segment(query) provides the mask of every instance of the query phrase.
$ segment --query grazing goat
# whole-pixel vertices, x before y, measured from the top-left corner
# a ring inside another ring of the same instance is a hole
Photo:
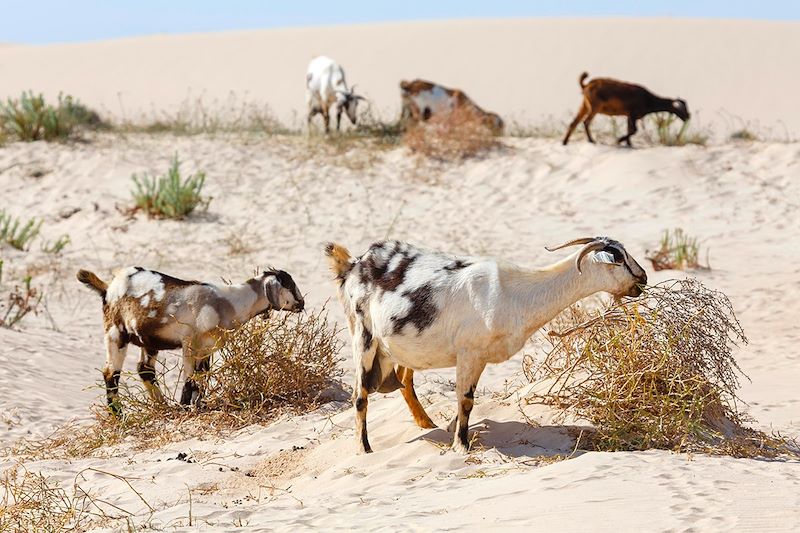
[[[417,123],[421,121],[427,121],[431,116],[451,113],[457,110],[467,111],[495,134],[501,135],[505,124],[497,114],[485,111],[476,104],[461,90],[448,88],[425,80],[416,79],[412,81],[400,81],[402,108],[401,121],[406,122]]]
[[[420,249],[405,243],[394,241],[374,243],[361,258],[354,259],[344,247],[329,242],[325,251],[338,284],[338,294],[346,314],[351,334],[355,367],[354,405],[356,412],[356,434],[361,452],[370,452],[366,423],[368,395],[372,391],[387,392],[400,388],[416,423],[423,428],[435,427],[417,399],[413,386],[413,371],[456,366],[456,394],[459,405],[457,417],[451,425],[451,431],[458,429],[454,436],[453,449],[464,454],[468,449],[468,421],[478,380],[487,363],[501,363],[519,351],[532,334],[561,311],[578,300],[599,291],[609,292],[616,297],[639,295],[647,279],[645,271],[626,251],[622,244],[605,237],[575,239],[551,250],[579,244],[585,245],[576,253],[543,269],[529,270],[489,257],[460,257]]]
[[[336,105],[336,127],[339,132],[342,112],[345,111],[352,124],[356,125],[358,101],[365,98],[355,94],[355,85],[348,89],[343,68],[330,58],[324,56],[320,56],[313,59],[309,64],[306,77],[306,96],[308,111],[307,119],[309,126],[314,115],[318,113],[322,113],[326,133],[329,133],[329,111],[331,106]]]
[[[195,371],[207,371],[210,365],[210,355],[217,346],[221,331],[235,328],[259,314],[265,313],[272,309],[298,312],[304,308],[304,300],[291,276],[283,270],[266,270],[259,276],[237,285],[219,285],[178,279],[158,272],[137,267],[129,267],[117,273],[108,285],[92,272],[80,270],[77,275],[78,280],[99,294],[103,303],[103,318],[107,359],[103,371],[109,408],[117,415],[120,411],[117,400],[120,374],[129,342],[141,348],[138,373],[152,399],[160,402],[162,395],[156,380],[155,369],[156,357],[159,350],[182,348],[186,378],[181,397],[181,404],[186,405],[199,400],[201,394],[198,385],[192,378]]]
[[[628,117],[628,133],[617,140],[617,143],[626,142],[628,146],[632,146],[630,139],[637,131],[636,121],[648,114],[655,112],[668,112],[676,115],[685,122],[691,117],[684,99],[678,99],[663,98],[653,94],[647,89],[639,85],[624,82],[608,78],[596,78],[587,83],[583,83],[589,75],[585,72],[578,78],[583,94],[583,100],[577,115],[570,125],[563,140],[563,145],[567,144],[570,136],[578,124],[582,119],[589,143],[595,142],[590,133],[590,124],[596,114],[601,114],[615,116],[623,115]]]

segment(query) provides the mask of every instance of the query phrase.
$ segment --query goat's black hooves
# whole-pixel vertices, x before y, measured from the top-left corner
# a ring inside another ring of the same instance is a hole
[[[122,415],[122,408],[119,402],[115,401],[108,404],[108,409],[110,413],[110,414],[116,418],[120,418]]]

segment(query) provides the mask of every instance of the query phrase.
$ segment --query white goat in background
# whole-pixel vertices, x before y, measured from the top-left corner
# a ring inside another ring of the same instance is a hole
[[[530,270],[489,257],[460,257],[424,250],[396,241],[374,243],[361,258],[354,259],[344,247],[329,242],[325,250],[339,286],[339,296],[348,319],[355,365],[354,405],[356,409],[356,434],[361,452],[370,452],[366,423],[368,394],[375,391],[388,392],[400,388],[416,423],[423,428],[435,427],[419,403],[413,388],[413,371],[456,366],[456,394],[459,404],[453,449],[464,454],[468,449],[468,421],[478,380],[487,363],[501,363],[519,351],[534,332],[571,304],[600,290],[618,297],[639,295],[647,279],[645,271],[626,251],[622,244],[605,237],[575,239],[551,250],[579,244],[584,245],[576,254],[543,268]]]
[[[326,132],[329,133],[330,107],[336,105],[336,128],[339,132],[342,112],[345,111],[352,124],[356,125],[358,101],[364,98],[355,94],[355,85],[348,89],[343,68],[332,59],[325,56],[320,56],[313,59],[309,64],[306,77],[306,96],[308,111],[307,121],[309,126],[314,115],[322,113]]]

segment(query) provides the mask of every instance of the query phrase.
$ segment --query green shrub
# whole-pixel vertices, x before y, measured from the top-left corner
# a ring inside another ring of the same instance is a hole
[[[730,140],[754,141],[759,139],[756,134],[745,128],[733,132],[730,136]]]
[[[8,214],[4,210],[0,210],[0,243],[6,243],[19,250],[28,250],[31,242],[39,233],[43,221],[32,218],[23,224],[21,220]]]
[[[0,103],[0,127],[7,135],[27,142],[39,140],[54,141],[67,139],[72,136],[76,129],[81,126],[95,128],[100,128],[103,124],[98,114],[85,106],[71,96],[58,95],[58,104],[54,106],[47,103],[41,94],[37,95],[31,91],[23,92],[18,99],[8,99],[5,104]]]
[[[710,269],[707,256],[705,266],[699,262],[699,246],[697,238],[691,237],[680,228],[673,230],[664,230],[659,247],[655,252],[646,254],[646,258],[650,260],[655,270],[675,269],[679,270],[694,269]]]
[[[651,122],[655,126],[659,143],[666,146],[683,146],[689,144],[693,144],[705,146],[708,141],[708,135],[702,133],[689,131],[690,121],[683,121],[679,130],[675,132],[673,126],[674,123],[679,120],[678,117],[670,113],[656,113],[651,116]]]
[[[133,175],[132,179],[136,189],[132,192],[137,209],[142,209],[152,218],[165,218],[182,219],[198,207],[207,208],[210,198],[204,198],[201,193],[205,180],[205,173],[201,171],[182,180],[179,169],[180,163],[176,153],[166,176]]]

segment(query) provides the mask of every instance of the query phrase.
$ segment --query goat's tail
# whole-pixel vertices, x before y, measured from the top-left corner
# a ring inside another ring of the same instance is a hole
[[[584,72],[580,75],[579,80],[579,84],[582,89],[586,86],[585,81],[589,76],[588,72]]]
[[[103,281],[95,274],[89,271],[81,269],[77,274],[77,279],[82,283],[99,294],[101,297],[105,298],[106,292],[108,287],[107,283]]]
[[[347,276],[354,266],[354,262],[348,250],[341,245],[330,242],[325,245],[325,253],[328,258],[331,270],[336,276],[340,283],[343,283]]]

